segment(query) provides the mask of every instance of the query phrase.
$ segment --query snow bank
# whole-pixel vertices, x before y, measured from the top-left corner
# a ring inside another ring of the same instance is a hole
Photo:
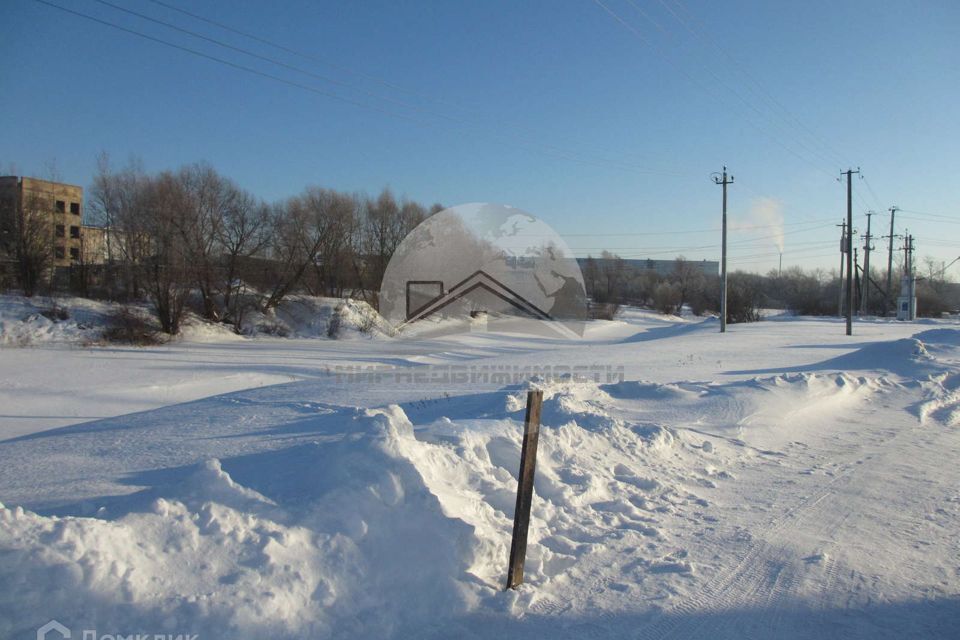
[[[346,338],[392,336],[396,333],[393,327],[376,312],[368,303],[359,300],[296,295],[286,297],[278,307],[267,313],[251,312],[243,319],[242,332],[248,336],[266,335],[307,338]]]
[[[524,611],[531,594],[501,592],[512,527],[523,407],[508,392],[499,418],[442,417],[414,426],[401,406],[365,411],[343,409],[317,441],[268,452],[206,462],[186,470],[181,481],[107,503],[92,517],[46,517],[15,507],[0,508],[0,583],[4,584],[0,604],[0,636],[28,633],[51,611],[77,627],[108,619],[112,628],[174,628],[208,637],[406,637],[440,621],[478,610]],[[571,571],[587,572],[611,540],[636,538],[636,561],[656,572],[691,575],[695,569],[660,526],[661,519],[681,508],[707,505],[696,489],[701,474],[676,463],[707,455],[665,428],[613,419],[596,384],[566,382],[547,388],[527,565],[527,583],[543,589],[568,579]]]
[[[366,302],[356,300],[307,296],[288,296],[277,308],[268,313],[248,312],[242,324],[240,336],[229,324],[209,322],[188,311],[185,315],[178,339],[189,342],[210,343],[241,340],[245,337],[268,336],[302,338],[334,338],[343,339],[391,336],[396,334],[396,330]],[[28,298],[17,296],[0,295],[0,346],[11,347],[50,344],[92,345],[100,342],[112,319],[124,306],[119,304],[73,297],[51,298],[42,297]],[[136,308],[149,318],[153,318],[144,304]]]
[[[55,343],[85,344],[98,340],[112,309],[110,304],[79,298],[54,298],[42,297],[26,298],[18,296],[0,295],[0,346],[25,346]]]
[[[106,620],[113,629],[176,629],[206,637],[262,638],[325,637],[338,628],[338,633],[363,637],[383,636],[424,617],[424,608],[455,614],[466,610],[476,589],[466,572],[473,530],[462,521],[446,518],[418,472],[402,452],[415,443],[412,428],[398,408],[356,415],[349,425],[351,437],[331,447],[306,446],[235,462],[239,474],[261,490],[241,485],[213,459],[194,469],[169,495],[130,505],[135,511],[116,518],[41,517],[17,507],[0,509],[0,549],[5,560],[0,566],[0,637],[24,634],[44,623],[42,612],[54,612],[75,627],[92,628]]]

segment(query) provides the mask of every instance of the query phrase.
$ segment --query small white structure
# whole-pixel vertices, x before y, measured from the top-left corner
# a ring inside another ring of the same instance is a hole
[[[903,321],[911,321],[916,319],[916,298],[913,278],[909,276],[903,276],[901,282],[901,293],[897,301],[897,319]]]

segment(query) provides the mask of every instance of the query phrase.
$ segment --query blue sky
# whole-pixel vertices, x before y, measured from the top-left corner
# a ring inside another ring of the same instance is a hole
[[[845,215],[845,190],[835,178],[849,166],[861,168],[867,180],[855,180],[855,224],[862,233],[867,209],[879,210],[873,232],[887,233],[890,205],[901,206],[897,227],[915,233],[919,255],[950,261],[960,253],[960,4],[950,0],[919,2],[702,2],[698,0],[601,0],[408,2],[163,0],[296,51],[296,55],[215,27],[148,0],[114,0],[110,2],[289,65],[282,67],[119,11],[94,0],[49,0],[65,7],[301,85],[297,87],[227,66],[27,0],[5,0],[0,33],[0,113],[6,126],[0,151],[1,170],[41,175],[53,161],[63,180],[88,186],[101,149],[119,163],[136,154],[150,171],[203,160],[269,201],[295,194],[308,184],[372,192],[388,185],[398,194],[429,203],[500,202],[520,207],[547,220],[583,255],[607,248],[628,257],[718,258],[720,190],[709,178],[726,163],[737,180],[730,190],[731,267],[763,271],[778,265],[776,220],[784,220],[783,264],[832,268],[839,261],[837,225]]]

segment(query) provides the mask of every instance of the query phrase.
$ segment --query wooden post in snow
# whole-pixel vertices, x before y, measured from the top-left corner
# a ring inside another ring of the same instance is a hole
[[[522,583],[532,498],[543,395],[542,390],[533,390],[528,392],[524,432],[522,444],[517,497],[506,589],[513,589]]]

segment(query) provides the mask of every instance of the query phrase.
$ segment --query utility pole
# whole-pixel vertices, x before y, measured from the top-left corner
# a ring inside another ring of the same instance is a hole
[[[734,183],[734,179],[731,174],[728,180],[727,169],[724,165],[722,174],[722,178],[715,174],[712,176],[715,184],[722,185],[722,245],[721,268],[721,304],[720,333],[726,332],[727,316],[727,185]]]
[[[844,273],[844,265],[846,250],[846,238],[847,230],[846,223],[845,221],[840,225],[835,225],[842,228],[842,232],[840,246],[840,262],[838,288],[838,317],[843,317],[844,281],[843,283]]]
[[[857,171],[849,170],[840,174],[847,176],[847,228],[848,230],[846,247],[847,251],[847,298],[846,321],[846,335],[852,336],[854,295],[853,278],[853,244],[852,240],[853,236],[852,215],[852,175],[860,173],[859,168]]]
[[[876,212],[870,211],[866,213],[868,221],[866,235],[865,233],[863,276],[861,287],[862,289],[862,294],[860,306],[860,316],[866,315],[868,306],[870,273],[869,269],[870,261],[870,253],[872,249],[871,242],[871,218]]]
[[[894,224],[895,214],[898,209],[895,205],[889,209],[890,213],[890,233],[887,237],[889,241],[887,280],[886,286],[887,292],[887,303],[885,306],[888,316],[891,303],[894,299],[892,295],[892,268],[893,262],[894,232]]]
[[[860,270],[858,258],[858,248],[854,246],[854,256],[853,260],[854,272],[854,300],[858,299],[861,291],[861,285]],[[858,307],[856,314],[859,317],[861,313]]]
[[[908,284],[908,319],[912,321],[916,319],[916,299],[914,267],[914,253],[915,249],[914,242],[914,236],[908,235],[906,239],[905,249],[906,253],[907,272]]]

